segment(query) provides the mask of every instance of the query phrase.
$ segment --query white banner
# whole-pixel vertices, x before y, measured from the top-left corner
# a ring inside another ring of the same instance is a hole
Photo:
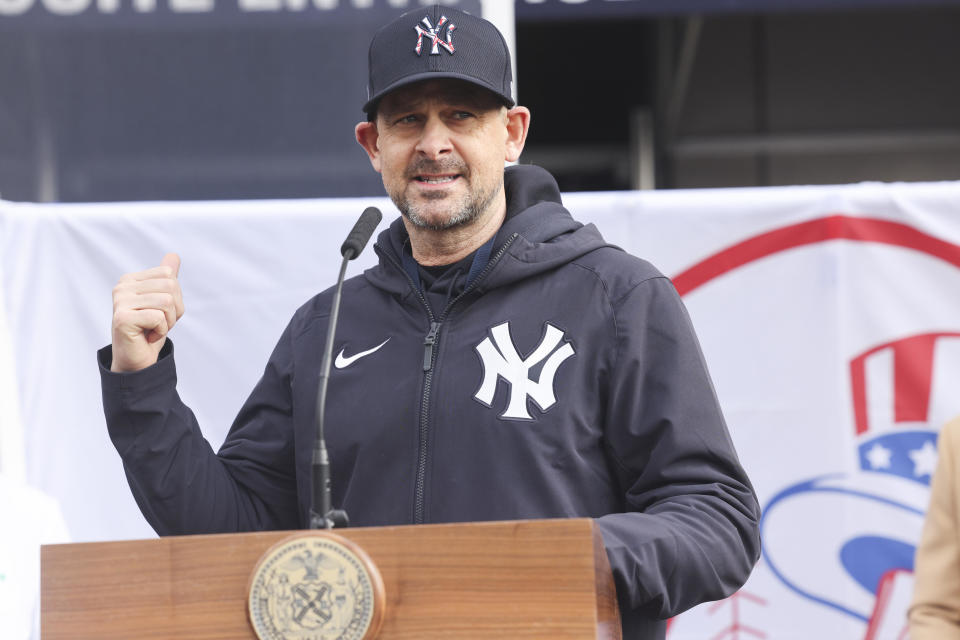
[[[716,638],[899,638],[910,587],[913,555],[926,505],[937,429],[960,409],[960,252],[960,183],[570,194],[564,200],[577,219],[596,222],[607,239],[651,261],[674,280],[693,316],[736,446],[761,498],[764,555],[745,588],[732,599],[700,606],[672,621],[668,640]],[[120,274],[154,265],[167,250],[181,253],[186,314],[175,329],[180,393],[197,414],[207,438],[217,447],[295,307],[335,279],[339,246],[360,210],[371,204],[382,206],[388,220],[397,213],[385,199],[47,206],[0,203],[0,268],[17,375],[28,481],[59,499],[74,540],[99,540],[152,536],[133,502],[103,422],[94,351],[109,341],[110,292]],[[369,248],[348,271],[354,275],[375,259]]]

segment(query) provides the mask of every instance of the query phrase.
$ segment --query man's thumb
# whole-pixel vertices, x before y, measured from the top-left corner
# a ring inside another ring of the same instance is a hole
[[[180,265],[180,257],[175,253],[167,253],[163,258],[161,262],[161,266],[168,266],[172,268],[174,273],[174,277],[178,276]]]

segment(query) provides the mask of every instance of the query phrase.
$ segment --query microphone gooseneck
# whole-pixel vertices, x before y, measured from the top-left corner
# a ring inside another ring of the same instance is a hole
[[[361,215],[341,247],[342,261],[330,313],[325,346],[321,363],[315,414],[316,435],[312,458],[312,495],[310,521],[310,529],[330,529],[336,527],[342,528],[348,526],[348,517],[344,511],[333,508],[332,501],[329,458],[324,438],[324,421],[327,389],[336,327],[338,319],[342,288],[348,261],[357,257],[362,251],[382,218],[381,212],[375,207],[368,207]]]

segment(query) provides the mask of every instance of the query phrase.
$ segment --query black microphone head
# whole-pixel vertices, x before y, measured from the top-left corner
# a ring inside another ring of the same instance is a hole
[[[351,260],[355,258],[361,253],[378,225],[382,219],[382,213],[375,207],[369,207],[364,210],[341,247],[341,255],[346,258]]]

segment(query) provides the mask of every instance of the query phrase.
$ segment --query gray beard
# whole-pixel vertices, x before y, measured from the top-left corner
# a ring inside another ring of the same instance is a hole
[[[402,193],[389,194],[401,214],[415,226],[419,228],[436,231],[441,231],[469,225],[483,214],[503,189],[502,179],[487,192],[468,193],[462,201],[452,206],[452,214],[445,220],[438,223],[429,221]],[[432,172],[457,171],[467,177],[469,174],[461,162],[434,162],[423,160],[409,168],[407,174],[413,176],[425,171]],[[445,193],[427,194],[427,199],[443,199]]]
[[[480,217],[489,207],[501,190],[503,186],[502,180],[486,193],[470,194],[460,203],[452,214],[441,222],[429,222],[406,198],[400,197],[394,199],[395,204],[403,216],[415,226],[419,228],[437,231],[447,230],[468,225]],[[436,194],[436,199],[442,198],[444,194]]]

